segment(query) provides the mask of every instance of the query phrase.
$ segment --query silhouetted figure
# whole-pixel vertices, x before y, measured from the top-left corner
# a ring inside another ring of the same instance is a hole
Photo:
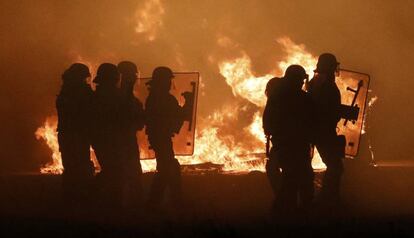
[[[272,103],[267,103],[265,109],[263,113],[263,127],[267,140],[266,152],[267,152],[268,159],[266,163],[266,173],[274,194],[277,195],[279,190],[281,177],[280,164],[277,158],[275,148],[273,145],[270,149],[270,144],[272,133],[271,135],[272,129],[272,118],[269,112]],[[281,78],[274,78],[270,79],[266,86],[265,93],[269,101],[272,95],[279,93],[281,86],[283,82]]]
[[[174,76],[172,70],[166,67],[158,67],[153,71],[152,80],[147,83],[150,91],[145,103],[146,121],[146,132],[151,147],[154,150],[157,164],[157,172],[154,177],[153,183],[151,187],[149,203],[152,205],[159,205],[167,188],[170,190],[172,203],[181,203],[181,175],[179,162],[176,160],[173,148],[172,137],[179,132],[185,118],[185,107],[179,106],[177,99],[169,93],[171,87],[172,79]]]
[[[325,204],[329,202],[338,203],[340,196],[340,181],[343,170],[343,165],[341,155],[341,143],[338,138],[336,130],[340,117],[340,113],[341,97],[340,92],[335,82],[335,75],[339,64],[335,56],[328,53],[326,53],[319,56],[317,67],[315,71],[316,75],[309,83],[307,87],[315,105],[316,120],[315,127],[315,139],[314,143],[323,161],[327,167],[323,181],[321,193],[319,198],[321,203]]]
[[[303,85],[304,80],[307,76],[305,71],[300,65],[292,65],[287,68],[284,77],[280,80],[276,89],[269,97],[265,110],[268,118],[269,124],[267,133],[272,135],[272,147],[274,159],[279,163],[282,170],[282,177],[280,187],[275,202],[275,208],[278,212],[287,213],[293,212],[298,208],[308,208],[313,199],[313,194],[314,190],[313,185],[313,170],[311,166],[310,147],[311,134],[312,130],[312,102],[308,95],[301,89]],[[297,204],[298,198],[300,202]]]
[[[90,139],[89,122],[91,119],[90,108],[91,110],[92,91],[86,80],[90,75],[89,70],[87,66],[79,63],[75,63],[68,68],[62,75],[63,84],[56,101],[56,105],[58,116],[58,127],[57,125],[59,149],[61,153],[64,170],[63,175],[63,183],[64,197],[68,203],[75,204],[79,204],[85,200],[94,172],[94,168],[90,158]]]
[[[124,201],[125,205],[132,205],[131,202],[137,205],[142,201],[140,201],[142,189],[141,181],[142,169],[140,161],[139,147],[137,141],[137,131],[143,129],[144,125],[144,112],[143,105],[134,95],[134,86],[137,79],[137,75],[138,71],[136,66],[134,63],[127,61],[123,61],[118,64],[118,69],[121,75],[121,83],[122,103],[121,108],[123,117],[121,124],[121,138],[122,142],[121,144],[125,175],[125,181],[123,181],[124,193]]]
[[[120,90],[117,86],[120,78],[117,66],[109,63],[104,63],[99,66],[94,82],[97,84],[93,99],[94,122],[93,147],[98,160],[101,166],[101,171],[99,175],[102,184],[101,191],[101,200],[108,209],[117,209],[121,204],[121,198],[122,184],[124,173],[122,150],[121,146],[123,141],[122,138],[122,106],[121,108],[122,99]]]

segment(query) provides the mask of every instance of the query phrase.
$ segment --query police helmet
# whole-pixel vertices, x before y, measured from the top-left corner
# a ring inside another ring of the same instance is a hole
[[[157,86],[170,84],[172,79],[173,77],[174,79],[174,75],[171,69],[167,67],[163,66],[161,66],[154,69],[152,75],[152,79],[146,84],[153,86]]]
[[[339,64],[339,63],[334,55],[330,53],[324,53],[319,56],[316,70],[315,71],[315,72],[320,73],[333,73],[336,71]]]
[[[136,75],[134,74],[138,73],[137,67],[133,62],[129,61],[123,61],[119,63],[117,67],[120,74],[124,74],[127,75],[131,74]]]
[[[285,73],[284,78],[289,79],[302,80],[306,78],[307,76],[305,69],[302,66],[298,65],[291,65],[286,69]]]
[[[80,79],[82,80],[86,78],[91,76],[89,69],[86,65],[79,63],[74,63],[63,73],[62,78],[63,80]]]
[[[113,64],[109,63],[103,63],[98,67],[97,74],[94,80],[95,83],[99,84],[107,82],[110,83],[108,82],[116,83],[119,79],[119,72],[117,66]]]

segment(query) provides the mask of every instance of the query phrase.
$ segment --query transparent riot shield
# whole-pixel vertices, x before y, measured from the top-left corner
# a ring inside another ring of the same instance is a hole
[[[196,111],[198,95],[199,79],[199,72],[174,72],[174,78],[172,81],[172,86],[170,93],[175,96],[180,105],[183,106],[185,101],[183,93],[190,92],[193,98],[193,105],[191,118],[185,121],[178,134],[173,137],[173,142],[175,154],[178,156],[191,156],[194,152],[195,129],[196,123]],[[149,144],[147,136],[144,129],[137,133],[138,142],[140,150],[140,155],[141,159],[150,159],[155,158],[155,155]],[[140,79],[133,90],[135,95],[144,105],[149,93],[146,83],[151,79]]]
[[[345,135],[346,141],[345,154],[349,157],[356,157],[359,150],[360,139],[363,129],[364,117],[370,80],[370,76],[367,74],[341,69],[339,77],[336,80],[337,85],[341,93],[342,113],[342,118],[338,124],[338,134]]]

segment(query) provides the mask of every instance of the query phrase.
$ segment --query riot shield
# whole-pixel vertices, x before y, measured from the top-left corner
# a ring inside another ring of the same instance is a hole
[[[180,156],[191,156],[194,152],[195,129],[196,123],[196,111],[198,95],[199,79],[199,72],[174,72],[174,77],[172,81],[172,86],[170,93],[175,96],[180,105],[183,106],[185,101],[183,94],[190,92],[193,99],[193,105],[191,115],[188,120],[185,121],[178,134],[173,137],[173,142],[175,155]],[[144,129],[137,133],[138,142],[140,150],[140,159],[151,159],[155,158],[154,152],[151,148],[144,128]],[[144,105],[149,93],[146,83],[149,79],[140,79],[133,90],[135,95]]]
[[[346,138],[345,154],[349,157],[356,157],[359,150],[360,139],[363,129],[364,117],[370,80],[370,76],[367,74],[341,69],[339,77],[336,78],[336,83],[341,93],[342,113],[342,118],[338,124],[338,134],[344,135]]]

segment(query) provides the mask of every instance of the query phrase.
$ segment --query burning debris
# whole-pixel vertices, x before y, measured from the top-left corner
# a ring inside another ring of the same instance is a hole
[[[304,45],[295,44],[289,38],[285,37],[277,40],[286,53],[286,57],[278,63],[275,71],[262,76],[256,76],[251,68],[251,60],[245,52],[240,58],[217,62],[220,73],[231,88],[233,95],[237,98],[232,105],[225,106],[206,117],[198,119],[195,137],[194,154],[190,156],[176,156],[182,165],[211,164],[218,166],[208,166],[223,171],[241,173],[257,170],[265,172],[265,137],[263,133],[261,117],[266,100],[264,92],[269,79],[284,72],[287,66],[294,64],[301,64],[309,75],[313,75],[312,73],[317,61],[316,57],[307,52]],[[60,174],[63,170],[57,141],[56,124],[56,117],[46,118],[45,124],[36,131],[36,138],[44,140],[52,152],[52,161],[41,168],[41,173],[49,173]],[[141,160],[142,167],[144,172],[156,171],[156,164],[154,160]],[[341,77],[336,80],[341,92],[346,92],[348,86],[355,87],[350,84],[350,79]],[[141,22],[137,27],[137,32],[145,32],[148,26],[152,24],[161,24],[145,18],[145,16],[140,16],[147,22]],[[315,151],[312,165],[314,169],[321,169],[325,168],[317,151]],[[343,93],[342,103],[348,104],[354,95]],[[162,16],[162,7],[157,0],[147,3],[156,4],[147,7],[157,8]],[[92,151],[91,151],[95,166],[98,170],[99,166]],[[240,122],[240,114],[249,121],[242,123]],[[357,126],[362,129],[363,121],[359,119]],[[368,90],[368,84],[364,88]]]

